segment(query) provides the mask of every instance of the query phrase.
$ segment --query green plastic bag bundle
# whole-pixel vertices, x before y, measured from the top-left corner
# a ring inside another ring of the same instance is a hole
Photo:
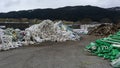
[[[107,42],[101,41],[101,39],[97,40],[96,41],[89,44],[86,48],[89,50],[91,50],[89,51],[96,55],[100,57],[102,57],[106,59],[114,60],[115,59],[117,54],[119,54],[119,52],[120,52],[118,48],[113,47],[112,44],[111,44]]]
[[[95,42],[91,42],[87,47],[86,45],[86,49],[87,49],[94,54],[100,57],[102,57],[106,59],[108,59],[112,61],[111,64],[112,66],[116,68],[120,68],[120,31],[118,32],[113,35],[109,35],[108,37],[96,40]]]

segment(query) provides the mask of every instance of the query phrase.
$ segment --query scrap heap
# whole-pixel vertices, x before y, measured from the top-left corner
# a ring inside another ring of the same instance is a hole
[[[71,40],[75,40],[79,39],[79,36],[72,31],[72,29],[71,29],[65,25],[63,25],[62,21],[60,21],[54,24],[55,23],[49,20],[46,20],[42,22],[42,23],[34,25],[26,29],[26,31],[30,32],[31,35],[34,40],[38,42],[47,41],[59,41],[63,42],[61,41]]]
[[[119,30],[119,26],[118,26],[115,24],[102,24],[98,26],[96,26],[93,28],[91,28],[93,29],[89,31],[88,34],[91,35],[102,35],[107,36],[111,34],[113,34]]]
[[[38,24],[33,25],[28,28],[27,28],[24,30],[23,31],[19,29],[16,29],[8,28],[4,30],[2,29],[0,29],[0,50],[8,50],[12,48],[16,48],[20,46],[35,44],[38,43],[36,44],[46,41],[48,41],[61,42],[69,40],[79,40],[80,36],[79,38],[79,35],[78,35],[72,31],[73,30],[68,27],[69,26],[63,25],[62,21],[57,22],[55,23],[50,20],[44,20],[44,21]]]

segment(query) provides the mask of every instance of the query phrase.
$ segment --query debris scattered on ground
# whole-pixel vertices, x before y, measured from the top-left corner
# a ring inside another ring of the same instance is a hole
[[[75,29],[77,28],[73,29],[73,31],[78,33],[79,34],[88,34],[91,27],[92,28],[96,26],[99,26],[101,24],[83,24],[79,25],[79,28]]]
[[[94,54],[100,57],[104,57],[103,58],[111,60],[111,65],[114,67],[120,67],[120,31],[118,31],[118,32],[112,35],[109,35],[108,37],[96,40],[95,42],[91,42],[87,47],[86,45],[86,49],[91,52],[93,53],[91,54]]]

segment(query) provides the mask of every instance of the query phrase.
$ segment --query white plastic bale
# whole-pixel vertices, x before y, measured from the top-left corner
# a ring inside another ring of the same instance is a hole
[[[7,35],[3,35],[1,36],[2,42],[2,48],[0,49],[5,50],[7,50],[11,48],[14,48],[13,44],[12,46],[12,41],[10,40],[12,40],[11,36]]]
[[[20,47],[19,46],[17,42],[13,42],[13,46],[16,48]]]
[[[21,41],[17,41],[17,45],[20,46],[22,46],[22,42]]]
[[[14,31],[14,29],[7,28],[9,29],[5,29],[7,30],[3,32],[6,32],[4,34],[0,34],[0,40],[2,40],[2,42],[0,46],[0,49],[3,50],[7,50],[13,48],[15,48],[23,45],[19,44],[17,43],[19,42],[13,42],[13,37],[12,32],[9,31]],[[14,41],[18,41],[16,40],[18,39],[14,40]],[[17,30],[16,29],[16,31],[17,31]]]

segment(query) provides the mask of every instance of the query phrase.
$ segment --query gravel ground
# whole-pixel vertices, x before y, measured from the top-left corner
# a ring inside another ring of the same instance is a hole
[[[85,46],[89,44],[90,42],[95,40],[96,39],[101,37],[90,36],[86,35],[84,36],[83,36],[82,40],[78,41],[69,41],[61,43],[62,42],[57,43],[51,42],[42,43],[38,45],[34,46],[32,46],[20,47],[20,48],[7,51],[0,52],[0,68],[113,68],[110,65],[109,61],[107,60],[103,60],[102,58],[95,56],[90,55],[89,53],[84,50]]]

